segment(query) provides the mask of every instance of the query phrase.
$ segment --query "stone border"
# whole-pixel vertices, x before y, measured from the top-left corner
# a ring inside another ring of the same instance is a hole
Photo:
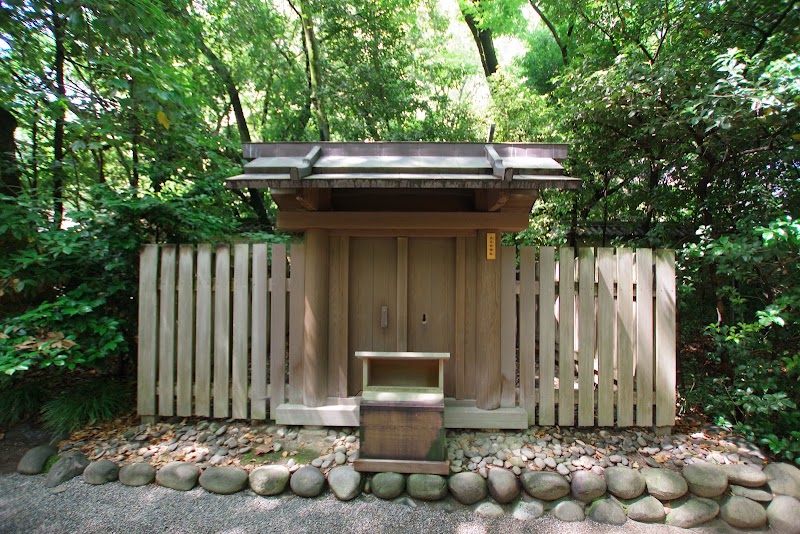
[[[762,469],[755,465],[696,463],[685,466],[680,473],[671,469],[646,467],[640,471],[621,465],[606,468],[600,476],[590,470],[572,472],[569,478],[550,471],[526,470],[519,475],[502,467],[489,468],[486,477],[470,471],[453,474],[447,477],[437,475],[381,473],[366,477],[348,465],[335,466],[326,475],[318,468],[308,464],[292,471],[284,465],[264,465],[250,471],[232,466],[209,466],[203,469],[192,463],[177,461],[156,468],[145,462],[126,464],[120,469],[116,463],[102,459],[91,463],[81,451],[70,451],[60,456],[45,478],[45,485],[58,493],[60,484],[82,474],[86,484],[102,484],[118,480],[124,485],[141,486],[153,483],[180,491],[188,491],[199,485],[209,492],[226,495],[249,489],[261,496],[279,495],[287,491],[304,498],[318,497],[328,488],[338,500],[348,501],[366,493],[385,500],[412,499],[431,502],[451,498],[481,516],[512,515],[519,520],[533,520],[549,514],[562,521],[581,521],[588,518],[600,523],[622,525],[628,520],[666,524],[683,528],[698,526],[718,517],[732,527],[743,529],[770,527],[783,534],[800,534],[800,468],[784,463],[769,464]],[[43,445],[30,450],[19,463],[18,473],[40,474],[56,450]]]

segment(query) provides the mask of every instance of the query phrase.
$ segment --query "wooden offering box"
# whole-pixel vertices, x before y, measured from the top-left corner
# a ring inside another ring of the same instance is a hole
[[[446,458],[444,419],[443,370],[445,360],[449,358],[449,353],[393,352],[356,352],[355,356],[363,361],[363,388],[360,409],[360,454],[354,465],[357,471],[412,473],[448,474],[449,467]]]

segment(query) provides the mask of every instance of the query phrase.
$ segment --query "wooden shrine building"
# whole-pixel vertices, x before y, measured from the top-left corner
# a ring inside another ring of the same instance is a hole
[[[268,188],[279,209],[277,227],[282,230],[304,233],[305,259],[302,365],[289,368],[289,373],[301,373],[302,395],[277,407],[276,421],[281,424],[358,426],[358,405],[366,382],[357,352],[450,354],[443,362],[443,385],[446,427],[526,428],[530,419],[525,409],[515,402],[501,404],[501,395],[514,394],[514,378],[506,376],[501,368],[501,332],[505,320],[500,299],[501,277],[499,249],[502,233],[525,230],[539,190],[549,188],[578,189],[580,180],[564,176],[561,164],[567,154],[567,145],[523,143],[253,143],[242,147],[248,161],[243,174],[227,179],[228,188]]]

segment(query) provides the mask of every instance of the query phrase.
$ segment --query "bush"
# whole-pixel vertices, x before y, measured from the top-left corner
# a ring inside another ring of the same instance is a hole
[[[692,279],[702,280],[702,273],[711,271],[719,281],[716,294],[730,304],[730,309],[718,312],[729,322],[716,322],[705,329],[709,348],[704,360],[690,359],[681,362],[685,385],[684,396],[688,404],[703,411],[718,423],[730,427],[750,439],[767,446],[775,455],[800,464],[800,412],[796,403],[800,396],[800,303],[800,222],[784,217],[756,230],[742,228],[734,235],[712,239],[702,235],[700,243],[688,246],[686,258],[693,266]]]
[[[0,385],[0,427],[8,428],[18,422],[33,416],[37,415],[42,404],[47,397],[47,392],[45,388],[38,383],[13,384],[9,382],[4,385]]]
[[[67,434],[88,425],[92,425],[111,420],[132,409],[133,389],[129,384],[106,380],[92,380],[67,390],[55,396],[43,405],[41,410],[43,423],[45,427],[57,434]]]
[[[99,186],[92,189],[85,210],[67,213],[73,226],[66,229],[54,228],[48,218],[48,207],[33,199],[0,197],[0,237],[11,244],[0,249],[0,374],[18,375],[34,369],[74,369],[78,367],[95,367],[112,358],[125,362],[135,344],[138,255],[141,244],[151,242],[213,242],[230,235],[236,224],[233,220],[211,214],[210,203],[219,202],[200,188],[196,194],[181,196],[165,193],[159,196],[138,196],[132,193],[121,193]]]

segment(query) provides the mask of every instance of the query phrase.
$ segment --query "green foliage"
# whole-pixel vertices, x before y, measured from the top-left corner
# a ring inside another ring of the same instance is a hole
[[[553,37],[546,28],[539,27],[528,36],[528,49],[524,55],[519,61],[522,70],[525,76],[525,85],[538,94],[547,94],[553,91],[556,86],[553,80],[564,68],[561,52]]]
[[[699,407],[715,418],[747,436],[768,446],[775,454],[800,463],[800,412],[797,405],[800,393],[800,289],[796,282],[800,273],[800,222],[784,216],[766,226],[753,229],[741,228],[737,234],[712,239],[703,231],[699,243],[688,246],[685,251],[697,271],[687,275],[691,279],[699,279],[703,271],[713,269],[720,281],[718,297],[731,304],[725,314],[729,324],[715,323],[707,327],[712,349],[707,355],[707,362],[688,361],[684,372],[693,382],[688,402]],[[696,300],[687,291],[686,299],[690,306]],[[768,280],[769,294],[762,294]]]
[[[67,214],[73,226],[63,230],[53,228],[46,211],[34,198],[0,199],[0,234],[7,234],[17,244],[0,251],[0,302],[5,312],[0,318],[0,372],[9,375],[35,369],[62,368],[71,370],[81,366],[97,366],[112,357],[127,357],[134,340],[135,330],[138,253],[141,244],[158,240],[185,242],[212,242],[225,238],[232,225],[231,221],[209,213],[207,208],[220,200],[198,191],[181,196],[165,193],[157,197],[115,193],[101,186],[90,190],[92,206]]]
[[[9,381],[0,386],[0,428],[7,428],[12,426],[16,423],[36,415],[44,400],[48,395],[47,389],[38,382],[32,382],[20,384]]]
[[[66,434],[87,425],[92,425],[111,420],[131,409],[133,397],[133,389],[130,385],[111,380],[90,380],[57,394],[42,406],[41,413],[44,426],[57,434]]]
[[[54,454],[46,461],[44,466],[43,467],[43,474],[48,474],[53,466],[59,459],[60,458],[58,454]]]

